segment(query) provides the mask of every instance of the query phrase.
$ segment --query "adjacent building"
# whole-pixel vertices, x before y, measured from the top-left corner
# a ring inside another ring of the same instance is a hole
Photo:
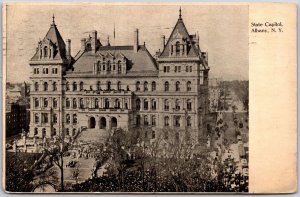
[[[169,38],[165,40],[165,36],[161,36],[161,46],[154,58],[149,52],[144,44],[140,45],[138,28],[134,31],[132,45],[124,46],[112,46],[109,42],[105,45],[101,43],[97,31],[92,31],[88,37],[81,40],[81,48],[75,56],[71,57],[71,40],[64,41],[57,28],[54,19],[44,39],[39,42],[34,55],[29,62],[32,70],[31,77],[31,90],[30,99],[31,113],[30,136],[49,137],[56,135],[67,135],[71,136],[84,129],[86,133],[90,130],[99,130],[99,132],[107,132],[119,127],[129,129],[143,127],[151,128],[153,134],[148,137],[155,139],[163,132],[165,137],[170,136],[178,140],[184,137],[199,139],[206,135],[205,116],[209,113],[208,88],[208,76],[209,70],[207,53],[201,51],[199,43],[199,36],[189,34],[183,21],[180,10],[179,18]]]

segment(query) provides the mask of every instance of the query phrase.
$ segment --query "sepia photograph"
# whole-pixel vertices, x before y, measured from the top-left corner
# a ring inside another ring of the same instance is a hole
[[[49,193],[62,192],[87,193],[91,192],[112,193],[187,193],[210,192],[249,193],[249,179],[249,95],[249,6],[244,4],[237,5],[207,4],[88,4],[19,4],[5,5],[4,37],[6,61],[4,73],[5,111],[3,138],[4,149],[3,153],[3,189],[9,193]]]

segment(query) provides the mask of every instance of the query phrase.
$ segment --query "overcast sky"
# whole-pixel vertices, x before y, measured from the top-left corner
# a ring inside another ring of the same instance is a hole
[[[160,39],[161,35],[165,35],[167,40],[178,19],[179,5],[150,5],[152,6],[140,5],[129,6],[121,5],[107,5],[83,4],[81,5],[12,5],[8,6],[7,13],[7,80],[11,82],[16,82],[29,81],[30,69],[28,62],[30,58],[34,55],[39,39],[43,39],[47,32],[52,21],[52,15],[55,14],[55,22],[64,40],[68,39],[72,39],[72,55],[74,56],[80,48],[80,39],[88,36],[89,31],[97,30],[102,44],[106,45],[108,34],[112,45],[133,45],[133,33],[135,28],[139,29],[139,40],[142,45],[145,41],[147,47],[152,55],[160,48]],[[236,5],[237,6],[203,5],[182,5],[182,17],[190,35],[198,32],[200,37],[200,47],[202,51],[207,51],[210,69],[210,78],[221,77],[225,80],[248,80],[249,67],[248,52],[248,6]],[[113,37],[114,24],[115,25],[116,37],[114,41]]]

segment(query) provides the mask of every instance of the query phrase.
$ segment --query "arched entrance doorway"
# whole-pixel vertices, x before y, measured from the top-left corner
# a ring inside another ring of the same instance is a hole
[[[111,123],[111,127],[113,128],[117,128],[117,118],[113,117],[112,116]]]
[[[100,129],[105,129],[106,127],[106,119],[103,117],[101,117],[100,122]]]
[[[89,124],[90,128],[95,128],[96,122],[94,117],[90,117],[90,122],[89,120],[90,126]]]

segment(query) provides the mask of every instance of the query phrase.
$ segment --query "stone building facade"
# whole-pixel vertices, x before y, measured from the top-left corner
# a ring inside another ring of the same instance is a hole
[[[177,139],[187,136],[200,139],[205,133],[205,118],[208,111],[208,75],[209,69],[207,59],[207,53],[201,51],[199,45],[199,37],[188,33],[180,13],[178,20],[167,42],[165,36],[161,36],[161,47],[154,57],[150,54],[145,45],[140,45],[138,28],[134,32],[133,45],[127,46],[111,46],[109,42],[105,45],[101,43],[96,31],[91,32],[90,36],[81,40],[81,49],[73,58],[71,54],[71,40],[66,40],[66,45],[55,24],[54,19],[47,34],[43,40],[39,42],[34,56],[30,61],[32,72],[31,78],[32,82],[31,91],[31,113],[30,136],[51,137],[55,135],[74,135],[79,131],[83,130],[87,132],[92,129],[101,132],[110,131],[119,127],[129,129],[133,128],[146,127],[151,129],[153,134],[148,137],[155,139],[161,131],[168,132]]]

